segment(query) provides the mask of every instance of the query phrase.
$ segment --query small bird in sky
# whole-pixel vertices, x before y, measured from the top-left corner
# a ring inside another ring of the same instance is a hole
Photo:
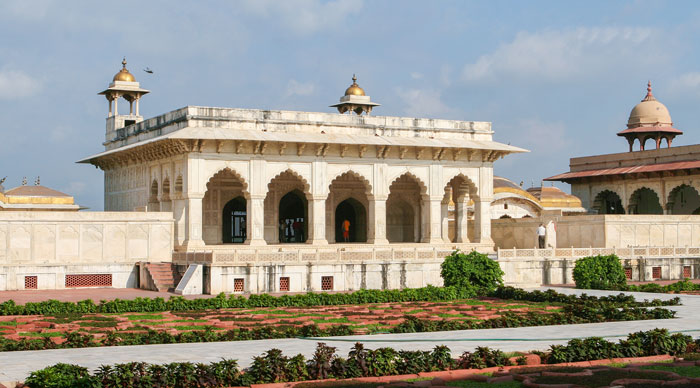
[[[149,74],[153,74],[154,72],[153,70],[148,67],[147,66],[144,70],[145,72]]]

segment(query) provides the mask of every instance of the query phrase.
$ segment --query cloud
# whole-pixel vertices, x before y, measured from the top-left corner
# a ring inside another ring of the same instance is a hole
[[[441,101],[441,92],[436,90],[428,89],[398,89],[397,92],[398,96],[403,102],[405,107],[403,112],[412,117],[428,117],[444,115],[450,111],[449,107]]]
[[[490,53],[480,56],[476,61],[465,66],[462,73],[463,81],[472,82],[505,78],[536,78],[542,80],[558,80],[570,77],[598,73],[619,65],[629,66],[633,60],[635,67],[641,63],[657,63],[662,60],[665,47],[660,43],[659,32],[651,28],[630,28],[602,27],[582,28],[567,30],[547,30],[533,33],[522,31],[517,33],[513,41],[503,44]],[[653,52],[654,55],[639,54]]]
[[[567,136],[565,123],[561,122],[545,122],[538,118],[529,118],[517,120],[515,125],[511,126],[509,137],[513,139],[514,145],[529,149],[534,153],[554,153],[569,152],[572,141],[571,137]]]
[[[316,86],[312,83],[306,83],[300,82],[292,78],[287,84],[286,92],[286,96],[289,97],[294,95],[303,96],[307,96],[312,95],[316,90]]]
[[[20,71],[6,70],[2,70],[0,73],[0,99],[9,100],[15,100],[33,96],[41,90],[41,82]]]
[[[87,185],[85,182],[81,181],[71,181],[64,190],[65,193],[75,197],[75,196],[83,194]]]
[[[690,92],[695,92],[696,94],[700,94],[700,72],[688,72],[670,81],[669,88],[672,93],[676,93],[680,95],[684,95]]]
[[[299,35],[307,35],[321,30],[341,28],[345,25],[344,20],[349,16],[360,12],[363,5],[362,1],[352,0],[336,0],[332,1],[310,0],[287,0],[283,1],[273,0],[248,0],[242,5],[253,14],[266,18],[278,19],[285,28]]]

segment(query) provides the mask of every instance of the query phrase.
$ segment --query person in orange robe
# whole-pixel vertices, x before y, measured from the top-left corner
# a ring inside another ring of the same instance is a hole
[[[342,224],[342,227],[344,242],[349,242],[349,238],[350,222],[349,220],[345,219]]]

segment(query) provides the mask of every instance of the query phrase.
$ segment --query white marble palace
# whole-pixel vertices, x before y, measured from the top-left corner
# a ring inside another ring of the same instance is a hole
[[[395,117],[368,116],[374,104],[353,77],[353,83],[335,106],[340,113],[297,112],[188,106],[145,120],[139,114],[139,100],[148,91],[141,88],[124,66],[104,92],[110,106],[103,152],[83,160],[105,171],[105,211],[132,211],[146,208],[150,211],[172,211],[175,219],[175,246],[177,250],[200,250],[207,246],[230,244],[262,245],[292,243],[319,245],[334,243],[386,244],[391,243],[469,243],[492,250],[489,207],[493,196],[493,162],[507,154],[526,150],[492,141],[491,123]],[[451,242],[448,231],[447,214],[450,201],[455,203],[456,220]],[[129,114],[119,113],[116,106],[121,97],[130,102]],[[474,220],[468,220],[467,206],[471,199],[474,204]]]

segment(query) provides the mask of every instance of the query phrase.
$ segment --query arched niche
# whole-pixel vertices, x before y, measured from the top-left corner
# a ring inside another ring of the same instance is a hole
[[[407,173],[402,175],[392,182],[389,188],[389,193],[386,204],[386,237],[389,242],[416,242],[420,241],[421,233],[423,198],[426,192],[425,185],[417,178],[411,174]]]
[[[682,184],[677,186],[669,193],[667,207],[668,214],[684,215],[697,214],[700,212],[700,196],[696,189],[686,184]]]
[[[663,209],[660,203],[657,193],[651,189],[646,187],[642,187],[634,191],[630,197],[628,214],[663,214]]]
[[[604,190],[596,195],[593,204],[592,209],[594,213],[601,214],[626,214],[621,200],[619,196],[616,192],[609,190]]]

